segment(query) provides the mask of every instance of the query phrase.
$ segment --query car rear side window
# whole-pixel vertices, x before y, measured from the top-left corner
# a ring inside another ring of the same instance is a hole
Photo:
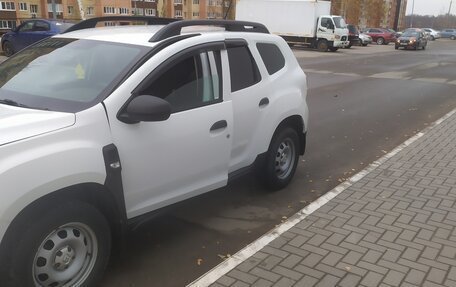
[[[231,47],[227,49],[228,53],[229,63],[230,67],[231,83],[231,91],[233,92],[244,89],[257,83],[261,80],[261,77],[257,66],[254,59],[247,46],[240,46],[236,47]]]
[[[285,59],[282,53],[278,47],[274,44],[266,43],[257,43],[257,48],[266,67],[269,74],[271,75],[277,72],[282,69],[285,65]]]

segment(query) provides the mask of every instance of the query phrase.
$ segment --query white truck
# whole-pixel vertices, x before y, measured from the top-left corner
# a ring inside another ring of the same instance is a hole
[[[341,48],[349,45],[348,36],[348,31],[344,19],[340,16],[330,15],[331,2],[319,0],[239,0],[236,7],[236,20],[245,20],[259,22],[265,25],[271,33],[276,34],[284,38],[290,45],[299,44],[309,46],[320,51],[330,51],[334,52]]]

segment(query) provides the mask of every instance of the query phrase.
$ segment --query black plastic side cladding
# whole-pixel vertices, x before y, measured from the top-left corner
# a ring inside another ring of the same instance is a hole
[[[123,226],[125,226],[127,221],[125,202],[121,173],[122,168],[121,166],[119,154],[117,148],[114,144],[111,144],[103,147],[103,154],[107,176],[104,184],[107,189],[111,192],[117,206],[117,211],[121,222],[118,222]]]

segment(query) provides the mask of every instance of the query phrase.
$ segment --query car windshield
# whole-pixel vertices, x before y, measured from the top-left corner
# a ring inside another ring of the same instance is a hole
[[[18,105],[43,109],[67,112],[76,112],[87,108],[100,101],[104,91],[112,84],[118,82],[120,77],[149,49],[144,47],[100,41],[53,38],[38,43],[22,51],[0,65],[0,101],[5,100],[13,101]]]
[[[403,37],[418,37],[419,33],[415,31],[406,31],[403,35]]]
[[[338,28],[346,28],[347,26],[347,25],[342,17],[334,17],[333,20],[334,18],[335,26]]]

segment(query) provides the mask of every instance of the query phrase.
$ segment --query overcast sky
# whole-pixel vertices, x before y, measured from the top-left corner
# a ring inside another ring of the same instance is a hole
[[[425,15],[435,15],[444,14],[448,13],[448,11],[451,0],[408,0],[407,6],[407,10],[406,14],[412,14],[412,10],[413,2],[415,2],[414,10],[414,14]],[[454,0],[451,10],[451,13],[454,14],[456,13],[456,0]]]

